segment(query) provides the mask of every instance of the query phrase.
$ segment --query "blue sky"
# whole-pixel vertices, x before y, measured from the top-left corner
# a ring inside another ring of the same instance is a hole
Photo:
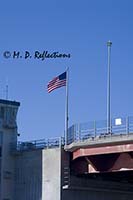
[[[111,56],[111,113],[112,117],[133,116],[132,101],[133,103],[133,96],[132,92],[133,88],[133,25],[133,0],[82,0],[74,1],[54,0],[48,1],[44,0],[32,1],[28,1],[24,0],[19,2],[15,0],[8,2],[1,0],[0,19],[1,34],[0,41],[0,66],[1,70],[0,77],[0,97],[5,99],[5,90],[6,80],[8,77],[9,91],[9,99],[22,102],[18,115],[18,129],[21,135],[19,140],[29,140],[59,136],[63,135],[65,118],[65,88],[61,88],[48,94],[46,90],[47,83],[55,76],[65,71],[68,66],[70,70],[69,85],[69,124],[89,121],[106,119],[107,63],[107,41],[110,40],[113,42]],[[8,59],[4,58],[3,53],[6,51],[19,51],[22,53],[29,50],[33,55],[35,51],[44,52],[42,51],[65,53],[71,53],[71,59],[60,59],[62,58],[40,60],[38,59],[13,59],[12,57]]]

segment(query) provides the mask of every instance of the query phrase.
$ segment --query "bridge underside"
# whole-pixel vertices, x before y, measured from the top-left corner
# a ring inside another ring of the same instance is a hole
[[[72,170],[77,174],[98,173],[109,172],[129,171],[132,171],[133,169],[133,144],[117,144],[113,145],[113,143],[110,147],[110,145],[96,147],[80,148],[72,152],[72,164],[71,162]]]

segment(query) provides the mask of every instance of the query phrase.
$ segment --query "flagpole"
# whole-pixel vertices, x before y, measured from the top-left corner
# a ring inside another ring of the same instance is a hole
[[[69,77],[69,68],[67,68],[66,73],[66,103],[65,107],[66,105],[65,112],[65,147],[67,145],[67,141],[68,131],[68,119],[69,121],[68,112],[68,83],[69,79],[68,81]]]
[[[108,52],[108,68],[107,83],[107,133],[110,133],[111,135],[111,109],[110,106],[111,108],[110,104],[111,100],[110,89],[110,60],[111,48],[112,42],[110,41],[107,42]]]

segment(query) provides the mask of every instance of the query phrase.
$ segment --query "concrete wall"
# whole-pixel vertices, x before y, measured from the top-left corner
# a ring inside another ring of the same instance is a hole
[[[68,190],[64,190],[62,194],[62,200],[75,200],[73,199],[78,200],[132,200],[133,198],[133,194],[129,194],[117,192],[108,191],[108,192],[103,190],[103,191],[90,190],[80,189],[72,189]]]
[[[15,195],[14,200],[61,200],[61,151],[63,151],[59,148],[55,148],[53,149],[48,149],[27,151],[19,153],[15,158]]]
[[[31,151],[28,151],[22,152],[18,155],[16,156],[15,161],[16,159],[15,166],[15,192],[14,190],[15,195],[14,200],[42,200],[42,150],[35,150]]]
[[[15,102],[3,100],[0,99],[0,146],[1,150],[0,167],[0,176],[1,174],[0,181],[0,199],[3,200],[14,200],[14,159],[12,155],[11,154],[11,144],[16,144],[17,140],[17,127],[16,120],[18,108],[20,104],[17,102]]]
[[[44,149],[43,152],[43,160],[42,164],[43,168],[42,170],[43,174],[42,191],[42,200],[61,200],[61,150],[60,148],[56,148],[54,149]]]
[[[14,200],[13,194],[14,188],[14,159],[10,152],[11,151],[11,147],[10,145],[12,140],[12,136],[15,134],[10,131],[12,130],[6,130],[6,132],[4,131],[2,139],[2,151],[1,168],[1,199],[7,199]]]

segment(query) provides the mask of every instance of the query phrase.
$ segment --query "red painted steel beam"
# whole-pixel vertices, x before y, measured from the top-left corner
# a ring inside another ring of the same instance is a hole
[[[87,156],[97,155],[104,154],[119,153],[128,152],[132,152],[133,150],[133,144],[122,144],[118,145],[109,146],[99,147],[94,147],[84,148],[80,148],[78,149],[73,152],[73,160],[80,157]]]

